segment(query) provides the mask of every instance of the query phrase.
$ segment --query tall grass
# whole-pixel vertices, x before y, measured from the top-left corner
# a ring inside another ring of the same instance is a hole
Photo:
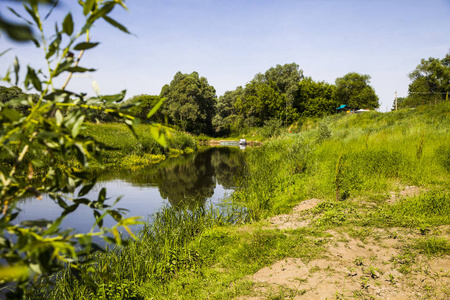
[[[317,257],[324,249],[326,229],[342,226],[355,227],[391,227],[424,228],[450,224],[450,201],[448,188],[450,181],[450,104],[445,103],[436,106],[388,113],[371,113],[356,115],[337,115],[322,121],[308,123],[310,128],[299,133],[279,136],[268,141],[261,147],[248,151],[244,178],[230,201],[242,210],[227,214],[199,207],[191,211],[165,208],[156,214],[140,231],[136,240],[121,248],[112,248],[96,255],[96,262],[90,265],[92,278],[90,283],[77,279],[73,270],[66,270],[55,278],[50,290],[47,285],[35,290],[34,298],[115,299],[228,299],[248,293],[251,283],[245,278],[260,268],[284,257],[300,257],[306,261]],[[256,221],[277,214],[286,212],[295,205],[308,198],[319,198],[323,200],[311,213],[316,216],[309,227],[290,231],[286,235],[278,230],[265,230],[255,222],[256,230],[231,226],[237,223]],[[433,237],[425,237],[411,246],[429,255],[449,253],[449,240]],[[424,192],[416,197],[401,199],[392,204],[386,203],[391,191],[398,191],[415,184]]]
[[[253,219],[258,219],[281,212],[301,200],[309,198],[335,199],[338,191],[338,199],[362,197],[398,190],[401,186],[414,185],[429,188],[433,186],[448,185],[450,177],[449,169],[450,139],[450,106],[448,102],[434,107],[422,107],[415,110],[407,110],[383,114],[374,112],[356,115],[337,115],[316,124],[315,128],[295,134],[286,135],[273,139],[261,147],[249,153],[246,182],[234,196],[236,201],[247,207]]]
[[[196,249],[190,249],[189,244],[204,231],[209,228],[229,226],[239,221],[241,215],[235,212],[231,213],[221,212],[215,209],[201,207],[191,210],[177,209],[169,207],[165,207],[155,214],[140,230],[135,240],[131,240],[122,247],[117,246],[106,248],[105,252],[99,252],[88,259],[94,262],[84,268],[92,276],[87,280],[77,277],[78,270],[67,269],[55,276],[52,282],[38,282],[37,287],[30,296],[33,299],[86,299],[90,298],[101,299],[144,299],[142,289],[148,290],[157,289],[176,277],[178,273],[186,269],[193,270],[199,269],[203,262],[203,258]]]

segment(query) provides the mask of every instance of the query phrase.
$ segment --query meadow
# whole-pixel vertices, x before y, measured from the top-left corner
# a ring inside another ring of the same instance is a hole
[[[227,299],[241,297],[259,296],[263,299],[286,299],[311,295],[313,288],[293,288],[282,284],[274,285],[258,283],[254,276],[256,272],[277,262],[298,259],[307,264],[320,259],[328,261],[337,244],[355,242],[362,252],[371,247],[375,247],[389,238],[399,243],[394,247],[385,246],[395,254],[386,263],[361,256],[352,259],[352,268],[348,267],[351,276],[344,275],[339,279],[358,282],[356,289],[332,291],[335,299],[356,298],[365,299],[376,298],[375,287],[388,284],[392,290],[398,289],[422,299],[445,299],[450,296],[449,270],[438,278],[445,283],[439,286],[425,284],[429,274],[419,273],[426,278],[416,284],[419,262],[442,258],[446,261],[450,252],[450,106],[448,102],[433,106],[425,106],[386,113],[341,114],[299,123],[292,132],[269,139],[260,147],[247,150],[245,173],[237,189],[220,212],[212,208],[204,207],[188,210],[168,207],[153,215],[141,231],[123,247],[110,247],[86,259],[94,259],[86,267],[90,277],[81,277],[79,271],[67,269],[45,282],[35,279],[29,298],[56,299]],[[168,154],[153,142],[143,137],[139,146],[130,146],[125,142],[132,137],[116,132],[118,125],[108,124],[108,132],[115,132],[110,136],[100,136],[97,125],[89,126],[87,130],[105,144],[113,144],[121,150],[105,157],[105,161],[114,161],[124,153],[143,155],[148,152],[157,155]],[[292,209],[312,198],[316,205],[295,215],[296,219],[307,225],[281,229],[273,224],[276,216],[285,215],[293,217]],[[311,268],[306,278],[297,278],[299,285],[307,283],[320,269]],[[184,149],[196,147],[183,136],[180,143],[173,149]],[[402,290],[396,282],[402,280],[410,290]],[[327,268],[327,274],[340,274],[337,269]],[[384,265],[393,266],[389,271],[383,271]],[[352,272],[363,272],[354,278]]]

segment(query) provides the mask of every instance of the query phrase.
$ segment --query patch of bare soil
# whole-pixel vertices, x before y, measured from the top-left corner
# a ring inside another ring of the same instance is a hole
[[[303,212],[310,209],[314,208],[321,201],[318,199],[310,199],[302,202],[293,208],[292,212],[288,214],[279,215],[269,219],[270,226],[266,229],[273,228],[277,228],[281,230],[289,229],[293,229],[306,226],[310,223],[311,219],[307,219],[303,218]]]
[[[450,299],[450,260],[446,257],[429,259],[423,256],[416,256],[412,262],[399,251],[400,246],[390,241],[389,246],[384,244],[384,240],[361,241],[347,237],[344,242],[341,237],[336,236],[330,243],[328,255],[321,259],[305,262],[297,258],[286,258],[260,270],[252,276],[251,280],[259,285],[259,291],[287,289],[291,292],[287,298],[296,299],[346,299],[350,298],[369,299]],[[255,292],[260,295],[248,299],[267,299],[267,294]],[[389,240],[387,234],[385,240]]]
[[[239,297],[243,300],[256,299],[407,299],[450,299],[450,257],[428,257],[419,254],[411,255],[402,250],[409,243],[415,239],[420,238],[420,233],[395,228],[385,229],[366,228],[373,233],[370,238],[357,239],[351,237],[347,234],[333,231],[328,231],[333,237],[329,240],[327,254],[320,259],[309,261],[304,261],[298,258],[286,258],[258,271],[249,279],[255,283],[255,287],[251,297]],[[304,226],[308,226],[309,222],[305,217],[305,211],[316,206],[320,200],[316,199],[311,199],[301,203],[289,214],[277,216],[270,219],[270,228],[293,229]],[[408,187],[386,201],[393,201],[400,198],[415,196],[421,191],[416,187]],[[449,229],[443,227],[439,229],[441,236],[450,237]]]
[[[404,198],[417,196],[418,195],[424,190],[419,187],[415,186],[406,186],[404,189],[398,192],[390,192],[390,199],[388,199],[388,203],[394,203],[399,200]]]

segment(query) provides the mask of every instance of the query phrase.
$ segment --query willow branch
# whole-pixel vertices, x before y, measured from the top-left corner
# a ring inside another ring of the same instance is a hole
[[[74,65],[74,67],[77,67],[85,51],[84,49],[82,50],[81,50],[77,59]],[[69,73],[68,77],[62,87],[62,90],[66,90],[65,89],[72,77],[73,73],[74,72],[70,72],[70,75]],[[87,33],[86,42],[87,42],[91,41],[90,40],[89,32]]]

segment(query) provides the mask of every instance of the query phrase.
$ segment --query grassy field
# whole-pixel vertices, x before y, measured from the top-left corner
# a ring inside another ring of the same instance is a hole
[[[190,211],[167,208],[157,213],[139,234],[136,240],[122,248],[113,248],[96,255],[98,262],[89,265],[92,278],[88,281],[75,277],[76,272],[68,270],[55,278],[55,283],[37,285],[33,298],[110,299],[268,299],[345,299],[349,298],[372,299],[400,296],[412,299],[448,299],[450,295],[450,271],[448,261],[450,253],[450,104],[443,104],[383,114],[374,112],[355,115],[338,115],[303,124],[303,131],[270,139],[263,146],[248,151],[245,175],[238,190],[231,196],[228,213],[202,208]],[[293,273],[289,280],[283,274],[288,271]],[[332,294],[320,294],[321,290]]]
[[[102,151],[101,156],[104,167],[133,168],[137,168],[160,162],[170,156],[176,156],[185,153],[191,153],[197,149],[197,143],[192,135],[185,133],[172,130],[163,126],[161,128],[161,133],[165,135],[165,139],[167,143],[166,147],[157,142],[152,133],[152,126],[145,124],[137,125],[135,137],[125,124],[117,123],[88,124],[85,129],[85,133],[91,136],[101,143],[105,145],[107,149]],[[94,167],[99,166],[95,162]]]

